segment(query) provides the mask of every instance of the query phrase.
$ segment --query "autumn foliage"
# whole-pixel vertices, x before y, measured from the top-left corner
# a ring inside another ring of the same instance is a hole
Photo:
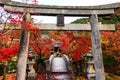
[[[89,51],[91,47],[91,41],[90,37],[85,36],[81,37],[82,36],[77,36],[73,33],[75,32],[69,31],[63,32],[62,30],[61,32],[55,31],[51,31],[49,35],[51,35],[49,36],[53,38],[57,41],[59,41],[63,43],[60,47],[63,53],[67,54],[68,56],[73,58],[74,61],[79,60],[81,60],[82,54],[84,54],[88,52],[89,52]],[[78,32],[78,35],[82,33],[80,32]]]
[[[107,55],[113,56],[116,60],[120,60],[120,52],[119,54],[120,50],[120,35],[119,37],[120,33],[120,30],[116,30],[118,31],[112,32],[107,31],[109,32],[102,32],[102,36],[101,39],[103,50],[106,51]]]
[[[60,49],[61,49],[63,53],[67,54],[68,56],[73,58],[73,60],[81,60],[82,56],[81,55],[86,53],[90,51],[91,47],[91,41],[90,36],[86,35],[82,35],[86,33],[84,31],[82,32],[77,32],[77,36],[76,37],[76,33],[71,31],[65,31],[67,32],[59,31],[50,31],[46,37],[46,35],[42,35],[40,31],[41,30],[37,28],[32,22],[32,20],[30,21],[24,21],[19,18],[14,18],[10,17],[10,21],[15,25],[15,24],[18,25],[15,23],[19,23],[21,24],[21,28],[22,26],[26,31],[30,31],[31,36],[30,37],[30,43],[29,47],[34,51],[34,53],[38,54],[42,54],[46,57],[48,57],[50,56],[50,52],[53,47],[54,42],[58,41],[62,42],[62,46],[61,44]],[[109,55],[113,55],[117,61],[118,59],[119,61],[120,57],[118,56],[119,54],[120,49],[119,45],[120,45],[119,39],[120,31],[118,30],[115,32],[111,32],[105,31],[100,34],[102,34],[101,41],[103,46],[103,50],[105,50],[108,54]],[[2,40],[3,38],[4,40],[4,42],[2,43],[9,45],[11,43],[9,39],[10,35],[10,33],[8,38],[8,35],[2,36],[1,37],[1,42]],[[14,30],[11,31],[12,37],[17,38],[19,39],[20,37],[20,31]],[[10,46],[9,46],[9,48],[14,48]],[[19,36],[15,36],[18,34],[19,34]],[[14,53],[9,53],[12,54]],[[7,39],[4,39],[5,38]]]
[[[15,32],[17,31],[12,30],[11,32],[5,35],[1,36],[0,37],[0,60],[1,62],[6,61],[12,57],[15,56],[18,51],[19,46],[19,42],[13,39],[14,38],[18,38],[19,31]],[[11,36],[11,34],[12,34],[12,35]],[[17,35],[16,36],[16,34],[17,34]]]
[[[17,18],[13,18],[11,15],[9,18],[10,22],[14,24],[15,27],[18,24],[16,23],[20,23],[22,28],[23,28],[27,31],[30,31],[31,36],[30,37],[30,43],[29,47],[34,51],[34,53],[38,54],[42,54],[46,57],[49,57],[51,49],[53,49],[53,45],[55,41],[59,41],[63,43],[62,44],[60,47],[63,53],[67,54],[68,56],[73,58],[74,61],[79,60],[83,57],[81,55],[86,53],[90,51],[91,47],[91,40],[89,35],[89,37],[84,35],[81,36],[81,34],[83,34],[86,32],[78,32],[77,34],[78,36],[75,35],[75,32],[69,31],[64,32],[62,31],[50,31],[48,35],[49,36],[44,36],[40,33],[40,29],[37,28],[36,25],[33,24],[33,19],[30,20],[32,21],[25,21],[21,19],[23,15],[20,14],[19,13]],[[117,61],[118,60],[120,59],[119,54],[120,49],[119,44],[120,46],[119,38],[120,32],[119,30],[115,32],[102,32],[102,34],[101,41],[103,46],[103,50],[105,50],[108,54],[109,55],[113,55]],[[5,54],[0,56],[5,56],[7,53],[8,55],[8,57],[15,55],[14,52],[15,54],[18,48],[18,44],[16,47],[15,44],[18,43],[14,41],[14,43],[9,39],[11,35],[10,34],[6,34],[8,35],[0,36],[0,42],[1,40],[2,44],[0,44],[2,46],[1,49],[1,53],[3,54]],[[20,38],[20,31],[14,30],[12,30],[11,33],[13,38],[21,39]],[[35,0],[34,1],[35,4],[39,1]],[[19,34],[19,36],[15,36],[18,34]],[[6,51],[7,49],[8,53],[4,51]],[[4,60],[6,60],[5,57]],[[8,60],[7,56],[6,57]],[[4,38],[4,42],[3,40]],[[16,51],[15,50],[16,48]],[[2,57],[1,58],[2,60]]]
[[[16,76],[13,72],[13,74],[7,74],[6,76],[6,80],[16,80]],[[2,80],[2,78],[4,77],[0,76],[0,80]]]

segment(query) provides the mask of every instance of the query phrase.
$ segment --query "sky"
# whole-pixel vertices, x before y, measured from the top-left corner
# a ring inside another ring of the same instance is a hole
[[[37,0],[40,5],[52,5],[67,6],[89,6],[100,5],[113,3],[118,2],[120,2],[120,0]],[[33,17],[35,20],[35,22],[40,23],[56,23],[57,21],[56,22],[56,17],[42,16],[33,16]],[[81,17],[65,17],[65,20],[64,20],[66,24],[68,24],[73,21]],[[33,3],[34,0],[13,0],[11,1],[25,2],[27,1],[27,3]]]

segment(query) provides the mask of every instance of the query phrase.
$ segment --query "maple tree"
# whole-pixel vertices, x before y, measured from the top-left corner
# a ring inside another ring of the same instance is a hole
[[[110,31],[106,32],[102,32],[102,35],[101,40],[103,47],[102,45],[103,49],[104,50],[105,50],[107,55],[113,56],[116,60],[120,60],[120,52],[119,54],[120,50],[120,45],[119,47],[120,43],[120,35],[119,37],[120,33],[120,30],[118,30],[114,32],[108,32]]]
[[[19,42],[15,40],[12,40],[12,38],[14,38],[19,36],[17,35],[16,36],[16,32],[12,31],[11,30],[11,33],[10,33],[2,36],[0,36],[0,61],[6,61],[12,57],[15,56],[18,51]],[[11,39],[11,35],[11,34],[12,32],[13,33],[14,32],[14,34],[12,34],[12,37]],[[17,33],[17,34],[19,33],[17,31]]]
[[[63,42],[62,46],[60,47],[63,52],[63,53],[67,54],[72,57],[74,57],[76,56],[72,54],[77,54],[81,56],[81,54],[85,53],[89,51],[91,46],[91,42],[89,38],[85,37],[84,38],[80,37],[75,37],[73,33],[69,31],[65,33],[61,32],[59,33],[58,31],[50,32],[50,34],[48,35],[52,36],[52,39],[44,38],[44,39],[40,36],[42,35],[37,34],[39,33],[39,29],[37,28],[36,27],[32,22],[32,20],[30,21],[25,21],[21,19],[22,15],[18,14],[17,19],[15,16],[15,18],[11,16],[9,16],[9,18],[10,22],[14,24],[15,26],[17,22],[18,23],[22,24],[22,26],[26,31],[30,31],[31,32],[30,43],[30,47],[33,48],[34,52],[35,50],[35,53],[39,54],[41,50],[41,53],[45,53],[46,56],[50,55],[50,49],[54,48],[52,47],[53,45],[53,41],[51,40]],[[35,0],[34,0],[34,2],[38,2]],[[76,59],[75,57],[74,59]],[[80,60],[80,57],[79,58]]]
[[[14,56],[15,56],[18,51],[19,46],[19,42],[18,42],[12,38],[18,38],[18,34],[17,36],[16,33],[13,29],[11,32],[10,30],[10,33],[5,34],[1,36],[0,37],[0,62],[4,62],[4,67],[3,80],[8,79],[6,77],[7,65],[7,61],[13,57]],[[17,31],[17,35],[18,33],[20,31]],[[12,33],[13,33],[14,33],[13,35]],[[11,33],[12,35],[11,37]]]
[[[37,31],[33,32],[32,30],[30,38],[30,48],[32,48],[34,52],[34,53],[39,54],[43,54],[45,58],[46,57],[49,57],[50,55],[50,51],[53,47],[53,43],[52,39],[51,39],[48,37],[44,35],[41,35],[40,32],[35,32]]]
[[[74,32],[70,31],[63,32],[61,31],[62,32],[56,31],[52,31],[49,33],[50,37],[54,38],[56,41],[59,41],[63,43],[60,47],[60,49],[61,49],[63,53],[67,54],[68,56],[73,58],[74,61],[81,60],[81,58],[82,54],[89,52],[89,51],[91,47],[91,41],[90,37],[82,36],[84,37],[76,36],[75,37]],[[80,31],[80,33],[78,35],[82,33]]]

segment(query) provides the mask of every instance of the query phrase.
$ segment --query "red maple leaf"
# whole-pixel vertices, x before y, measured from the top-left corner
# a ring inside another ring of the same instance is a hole
[[[81,56],[79,52],[77,51],[79,50],[74,50],[71,56],[72,57],[74,61],[81,60]]]

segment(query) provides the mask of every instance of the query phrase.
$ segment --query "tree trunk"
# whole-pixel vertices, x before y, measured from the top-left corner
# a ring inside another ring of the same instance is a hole
[[[8,61],[4,62],[4,66],[3,75],[3,79],[1,80],[6,80],[7,66],[8,62],[6,62]]]
[[[29,31],[27,31],[23,28],[21,32],[20,46],[19,53],[18,52],[18,57],[17,70],[17,75],[16,73],[17,77],[17,80],[25,80],[26,75],[26,71],[27,59],[28,53],[29,39],[29,35],[30,37]],[[26,21],[30,21],[31,19],[31,17],[29,13],[27,13],[23,16],[23,20]]]
[[[96,80],[105,80],[104,71],[103,63],[102,54],[101,46],[100,41],[100,36],[98,28],[98,18],[96,14],[92,14],[90,17],[90,21],[92,33],[91,33],[92,47],[92,53],[94,58],[95,66],[96,76]]]

